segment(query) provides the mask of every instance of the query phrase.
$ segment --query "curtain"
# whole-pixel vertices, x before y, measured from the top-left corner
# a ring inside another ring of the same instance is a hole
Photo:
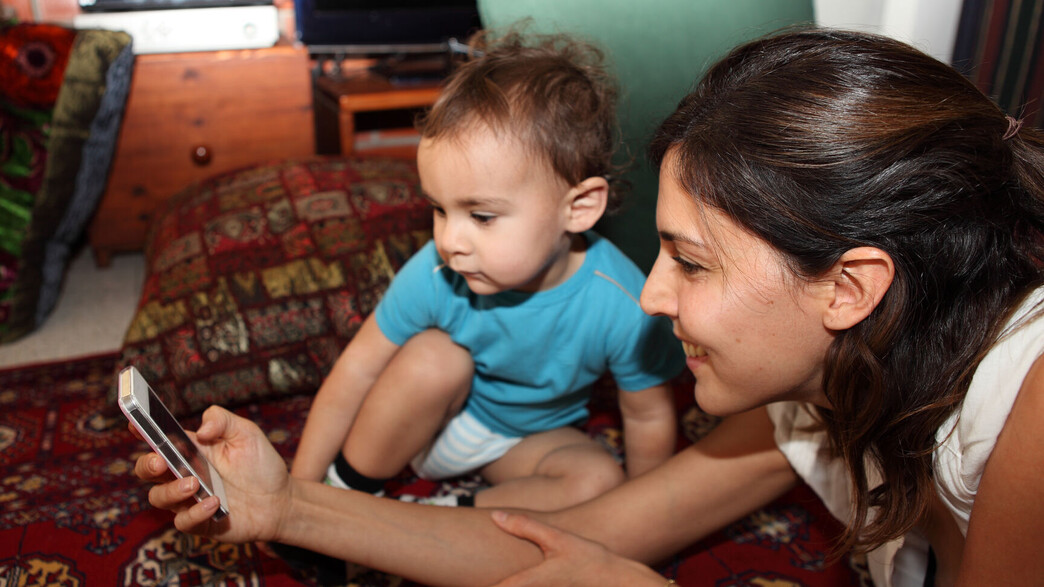
[[[1044,122],[1044,107],[1040,104],[1044,96],[1044,28],[1044,0],[965,0],[959,22],[952,63],[1011,116],[1024,119],[1026,124],[1041,127]]]

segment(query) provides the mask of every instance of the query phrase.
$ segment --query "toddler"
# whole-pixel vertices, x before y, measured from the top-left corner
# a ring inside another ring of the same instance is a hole
[[[473,495],[448,496],[442,505],[512,506],[549,511],[585,501],[667,460],[676,445],[675,413],[667,381],[680,372],[684,360],[666,319],[645,316],[638,302],[645,275],[617,248],[591,230],[606,210],[618,204],[612,159],[615,143],[615,90],[595,48],[563,37],[538,37],[534,44],[515,32],[482,47],[449,77],[439,98],[422,122],[417,160],[422,188],[434,210],[434,238],[402,268],[376,309],[343,352],[314,399],[291,473],[295,476],[380,495],[385,482],[410,463],[420,477],[438,480],[478,471],[491,486]],[[618,386],[625,434],[626,473],[606,450],[575,426],[585,420],[590,386],[608,370]]]

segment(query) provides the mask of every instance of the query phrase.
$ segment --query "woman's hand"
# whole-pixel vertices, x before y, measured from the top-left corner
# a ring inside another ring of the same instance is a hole
[[[532,542],[540,548],[544,556],[544,563],[514,575],[498,583],[493,587],[519,587],[553,585],[574,586],[607,586],[614,585],[664,587],[666,580],[647,566],[614,554],[602,545],[538,522],[524,515],[497,511],[492,514],[493,521],[504,531],[515,536]]]
[[[285,463],[256,424],[216,406],[205,411],[199,430],[193,435],[203,454],[216,468],[223,480],[229,515],[218,523],[210,519],[218,506],[218,498],[212,497],[197,503],[193,496],[199,487],[195,477],[176,479],[158,454],[148,453],[138,459],[134,471],[139,478],[157,484],[149,491],[149,501],[155,507],[175,512],[174,524],[179,530],[228,542],[241,542],[272,539],[277,536],[282,514],[288,510],[292,487]]]

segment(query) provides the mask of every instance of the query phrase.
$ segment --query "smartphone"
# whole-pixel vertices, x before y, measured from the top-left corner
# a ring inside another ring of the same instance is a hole
[[[170,470],[179,478],[194,476],[199,480],[199,489],[195,495],[196,500],[200,501],[210,496],[217,496],[220,500],[219,508],[212,517],[216,521],[228,516],[227,502],[221,477],[158,397],[135,367],[130,366],[123,369],[118,375],[119,403],[122,411],[153,449],[164,458]]]

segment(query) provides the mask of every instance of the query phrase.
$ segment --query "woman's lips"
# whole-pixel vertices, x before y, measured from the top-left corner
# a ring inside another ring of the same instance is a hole
[[[686,356],[686,364],[690,371],[694,372],[699,367],[704,364],[709,360],[707,352],[702,346],[682,341],[683,350]]]

